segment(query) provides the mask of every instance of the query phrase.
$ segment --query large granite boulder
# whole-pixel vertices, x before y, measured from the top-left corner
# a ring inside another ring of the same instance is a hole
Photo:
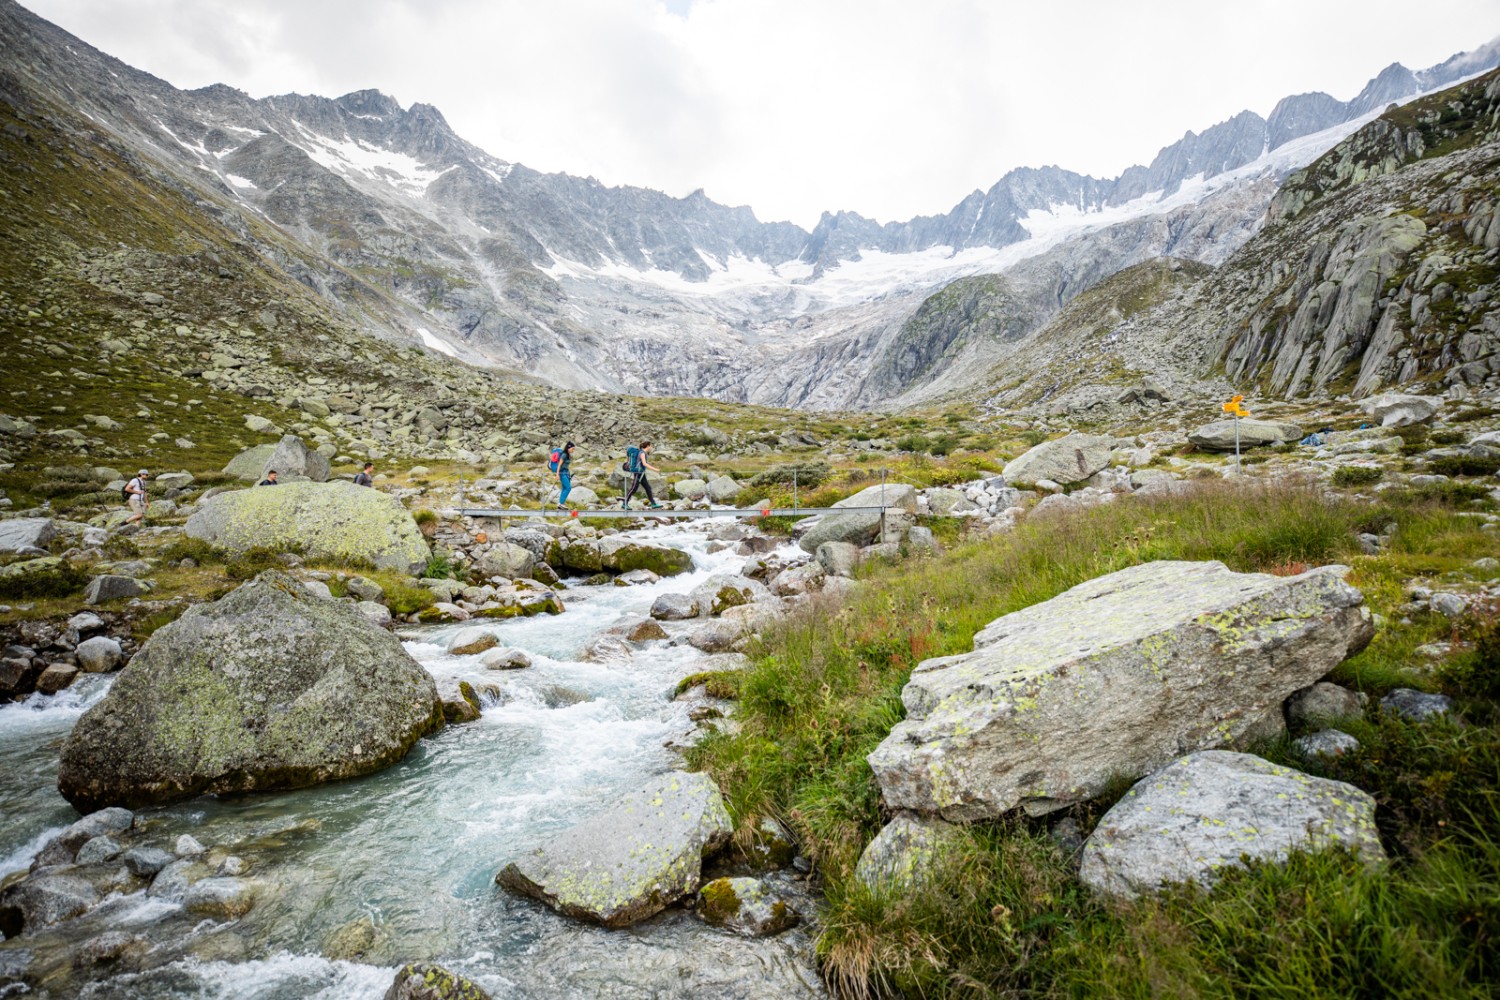
[[[961,831],[944,820],[902,813],[893,818],[864,849],[856,865],[855,877],[870,888],[904,889],[921,882],[933,868],[942,853],[953,848]]]
[[[1375,865],[1386,859],[1374,821],[1375,803],[1371,796],[1349,784],[1314,777],[1246,754],[1212,750],[1190,754],[1141,781],[1102,817],[1084,847],[1080,879],[1098,892],[1131,898],[1171,883],[1196,882],[1209,887],[1225,869],[1242,863],[1242,858],[1282,861],[1293,851],[1317,851],[1339,846]]]
[[[1238,422],[1238,438],[1241,449],[1300,440],[1304,433],[1298,425],[1241,418]],[[1236,431],[1234,419],[1215,421],[1201,427],[1189,434],[1188,439],[1197,448],[1212,451],[1234,451],[1236,444]]]
[[[1079,585],[1057,597],[998,619],[976,635],[973,652],[922,661],[901,695],[908,713],[869,757],[888,807],[967,821],[996,817],[1018,806],[1040,815],[1095,796],[1120,774],[1139,778],[1186,752],[1229,745],[1252,737],[1289,694],[1315,682],[1369,642],[1374,630],[1360,592],[1342,581],[1343,567],[1326,567],[1290,577],[1234,573],[1218,562],[1156,562],[1129,568]]]
[[[1382,427],[1401,427],[1423,422],[1431,418],[1443,405],[1443,398],[1408,394],[1386,393],[1367,399],[1361,403],[1361,409],[1367,414],[1380,421]]]
[[[607,572],[617,574],[643,569],[649,570],[660,576],[673,576],[693,569],[692,555],[682,550],[635,540],[624,536],[613,535],[601,538],[575,541],[560,540],[548,549],[548,562],[559,568],[585,573]]]
[[[274,444],[263,444],[245,450],[237,454],[223,469],[223,473],[245,481],[258,482],[269,468],[276,468],[269,464],[278,447]]]
[[[821,515],[816,524],[799,539],[799,545],[807,552],[816,553],[820,545],[829,542],[841,542],[859,546],[870,544],[881,534],[884,520],[880,511],[855,511],[847,513]],[[917,493],[913,487],[903,484],[888,484],[869,487],[843,500],[832,504],[835,508],[885,507],[893,514],[897,511],[913,515],[917,512]]]
[[[711,779],[702,773],[672,772],[631,793],[573,828],[551,836],[541,845],[506,866],[497,874],[496,882],[510,891],[536,898],[565,915],[610,927],[623,927],[645,919],[699,889],[702,860],[726,844],[733,826],[719,791]]]
[[[1065,485],[1082,482],[1108,466],[1112,441],[1110,437],[1084,434],[1074,432],[1058,439],[1041,443],[1006,464],[1002,474],[1007,483],[1031,484],[1046,480]]]
[[[529,579],[533,574],[537,560],[533,552],[528,548],[506,541],[500,541],[492,544],[476,562],[475,568],[482,577],[502,577],[508,579]]]
[[[202,502],[185,527],[186,534],[237,554],[256,547],[299,551],[309,558],[359,562],[409,575],[418,575],[430,558],[430,549],[410,514],[394,496],[341,481],[329,483],[299,482],[222,493]]]
[[[420,737],[443,725],[433,680],[390,633],[369,623],[351,604],[317,599],[287,574],[270,570],[216,602],[195,607],[148,639],[102,700],[81,717],[63,746],[58,782],[61,793],[81,811],[117,804],[132,806],[177,800],[201,794],[296,788],[373,772],[400,760]]]
[[[50,518],[13,518],[0,521],[0,552],[32,554],[34,550],[42,549],[58,535],[55,523]]]
[[[715,574],[691,592],[690,597],[696,604],[700,615],[716,616],[731,608],[770,599],[772,595],[766,586],[755,580],[735,574]]]
[[[309,448],[295,435],[288,434],[282,437],[266,463],[266,472],[274,468],[284,480],[303,479],[321,483],[328,479],[330,466],[328,458],[316,450]]]

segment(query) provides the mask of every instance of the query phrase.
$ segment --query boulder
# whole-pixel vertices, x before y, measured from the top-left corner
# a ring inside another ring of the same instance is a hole
[[[255,883],[246,879],[220,876],[202,879],[188,886],[182,898],[182,906],[189,914],[221,921],[231,920],[244,915],[253,907],[257,893],[257,887]]]
[[[0,928],[7,938],[30,933],[79,916],[99,901],[99,891],[86,879],[76,874],[58,872],[32,876],[0,892]]]
[[[1357,751],[1361,745],[1355,737],[1337,729],[1324,729],[1293,740],[1292,749],[1304,759],[1329,758]]]
[[[1018,806],[1040,815],[1098,795],[1116,777],[1146,775],[1185,752],[1228,745],[1246,737],[1293,692],[1313,683],[1367,644],[1374,631],[1361,594],[1342,580],[1343,567],[1325,567],[1289,577],[1234,573],[1218,562],[1154,562],[1090,580],[1052,599],[997,619],[975,636],[973,652],[922,661],[901,694],[908,713],[869,757],[887,807],[966,821],[996,817]]]
[[[13,553],[29,553],[33,550],[45,548],[58,534],[55,523],[50,518],[14,518],[0,521],[0,552]]]
[[[733,479],[727,476],[722,476],[708,481],[706,488],[709,499],[716,503],[722,504],[730,502],[742,492],[742,486]]]
[[[697,605],[699,614],[716,616],[733,607],[769,599],[772,595],[765,585],[746,577],[730,574],[718,574],[711,577],[692,591],[690,597]]]
[[[636,586],[653,584],[660,581],[660,577],[652,571],[643,569],[629,571],[618,576],[613,580],[615,586]]]
[[[499,647],[490,649],[482,654],[479,663],[487,669],[496,670],[524,669],[532,666],[532,659],[525,651],[511,647]]]
[[[448,644],[448,653],[455,655],[473,655],[482,653],[499,645],[499,641],[493,632],[481,627],[469,627],[461,630],[453,635]]]
[[[122,861],[131,874],[141,877],[152,877],[176,860],[176,855],[159,848],[145,847],[136,847],[125,852]]]
[[[536,898],[565,915],[615,928],[635,924],[696,891],[700,885],[702,860],[726,844],[733,826],[719,791],[710,778],[702,773],[674,772],[654,780],[576,826],[548,837],[543,844],[503,867],[495,881],[510,891]]]
[[[287,574],[270,570],[214,603],[197,606],[152,634],[101,701],[82,716],[63,745],[58,782],[60,792],[80,810],[120,803],[131,805],[171,801],[199,795],[302,787],[377,771],[401,759],[418,739],[443,724],[433,681],[392,634],[367,622],[351,604],[315,599]]]
[[[1063,486],[1081,482],[1108,466],[1112,439],[1108,437],[1083,434],[1074,432],[1058,439],[1041,443],[1006,464],[1002,474],[1005,482],[1029,484],[1048,479]]]
[[[1366,696],[1335,684],[1327,682],[1319,682],[1293,694],[1286,702],[1286,716],[1289,722],[1299,726],[1316,720],[1329,720],[1362,717]]]
[[[1363,411],[1380,422],[1382,427],[1396,427],[1412,425],[1428,420],[1441,408],[1443,401],[1440,397],[1393,393],[1386,393],[1367,399],[1360,404]]]
[[[1414,689],[1399,688],[1392,691],[1381,699],[1380,705],[1383,710],[1393,713],[1408,721],[1421,722],[1448,717],[1453,707],[1452,700],[1445,695],[1424,693]]]
[[[265,471],[272,469],[278,471],[283,480],[304,479],[319,483],[326,482],[330,471],[329,459],[316,450],[308,448],[296,435],[289,434],[282,437],[267,461]]]
[[[860,559],[860,552],[857,546],[843,542],[827,542],[818,546],[815,556],[827,575],[831,576],[852,577]]]
[[[708,924],[745,937],[766,937],[780,933],[796,925],[801,915],[759,879],[747,877],[718,878],[699,889],[695,910],[696,915]]]
[[[1376,865],[1386,858],[1374,821],[1375,801],[1353,785],[1314,777],[1247,754],[1213,750],[1189,754],[1139,782],[1102,817],[1084,847],[1079,878],[1097,892],[1130,899],[1168,884],[1191,882],[1210,887],[1225,869],[1242,864],[1242,859],[1283,862],[1291,852],[1343,848]]]
[[[140,581],[128,576],[105,574],[91,579],[83,594],[84,604],[97,605],[116,600],[122,600],[141,596],[149,592],[149,588]]]
[[[491,1000],[490,995],[476,984],[439,966],[425,962],[406,965],[399,970],[391,986],[384,995],[383,1000]]]
[[[416,576],[430,559],[430,550],[409,512],[392,495],[340,481],[330,483],[302,482],[223,493],[201,503],[184,528],[188,535],[237,554],[258,547],[284,551],[297,550],[309,558],[348,562],[368,562],[376,567]]]
[[[384,628],[390,625],[392,621],[392,613],[385,605],[371,601],[362,600],[356,603],[356,608],[363,617],[373,625]]]
[[[935,516],[951,516],[978,510],[978,506],[967,498],[961,491],[949,488],[934,488],[926,491],[929,510]]]
[[[1238,422],[1239,445],[1242,449],[1300,440],[1304,433],[1298,425],[1241,418]],[[1190,443],[1201,450],[1234,452],[1236,439],[1235,420],[1229,419],[1215,421],[1197,429],[1187,436]]]
[[[438,698],[446,722],[454,724],[470,722],[479,719],[481,715],[481,705],[480,700],[472,685],[467,681],[454,677],[446,677],[434,680]]]
[[[621,574],[642,569],[649,570],[660,576],[673,576],[689,571],[694,567],[690,553],[670,547],[646,543],[619,536],[609,536],[597,543],[602,569],[610,573]]]
[[[920,881],[931,871],[939,853],[951,846],[960,833],[954,826],[940,819],[903,814],[893,818],[864,849],[856,865],[855,878],[871,888],[903,889]]]
[[[673,489],[677,496],[687,499],[694,500],[701,499],[708,495],[707,483],[698,479],[688,479],[679,481],[673,485]]]
[[[223,473],[245,481],[259,482],[268,468],[272,468],[270,461],[279,446],[272,444],[265,444],[253,447],[239,453],[223,468]]]
[[[51,695],[70,686],[76,679],[80,671],[73,665],[62,663],[52,663],[47,666],[38,677],[35,683],[37,692],[47,695]]]
[[[806,552],[815,553],[821,545],[827,542],[838,542],[861,546],[866,545],[878,538],[889,517],[899,512],[915,516],[917,505],[917,493],[913,487],[903,484],[888,484],[866,488],[844,500],[833,503],[833,508],[886,507],[888,512],[887,517],[878,511],[859,511],[847,513],[821,515],[813,526],[800,537],[799,544]]]
[[[123,658],[123,651],[118,641],[108,636],[96,636],[78,644],[74,651],[79,665],[84,671],[94,673],[108,672],[116,668]]]
[[[493,544],[475,563],[475,568],[482,577],[501,577],[509,579],[523,579],[532,577],[536,563],[536,557],[528,548],[506,541],[501,541]]]

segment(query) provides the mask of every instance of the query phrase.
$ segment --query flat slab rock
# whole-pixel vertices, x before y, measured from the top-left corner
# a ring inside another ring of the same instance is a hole
[[[638,789],[578,825],[555,836],[500,870],[495,882],[512,892],[536,898],[567,916],[616,928],[638,923],[699,889],[702,861],[725,844],[733,831],[731,821],[717,786],[703,773],[674,772]]]
[[[1037,816],[1098,795],[1113,777],[1146,775],[1185,753],[1231,745],[1245,736],[1291,693],[1316,681],[1369,642],[1374,630],[1360,592],[1342,581],[1343,567],[1326,567],[1291,577],[1234,573],[1218,562],[1154,562],[1086,582],[1048,601],[995,620],[976,636],[974,652],[924,661],[914,671],[902,695],[908,714],[869,757],[887,807],[964,822],[995,817],[1020,806]]]
[[[1283,860],[1293,851],[1314,851],[1343,846],[1374,865],[1386,859],[1374,822],[1375,800],[1353,785],[1314,777],[1247,754],[1204,750],[1181,759],[1140,782],[1103,816],[1084,847],[1080,876],[1083,883],[1104,894],[1133,898],[1171,883],[1197,882],[1209,887],[1225,869],[1240,864],[1243,856],[1259,860]]]

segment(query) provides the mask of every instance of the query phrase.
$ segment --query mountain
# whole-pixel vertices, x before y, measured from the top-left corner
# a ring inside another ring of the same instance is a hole
[[[1168,146],[1150,163],[1104,180],[1053,167],[1013,169],[988,190],[972,192],[944,215],[881,224],[852,212],[826,213],[811,232],[716,203],[699,190],[683,198],[561,174],[544,174],[489,154],[454,133],[438,109],[365,90],[334,99],[292,94],[256,99],[224,85],[184,92],[98,51],[8,0],[0,0],[0,27],[8,46],[0,82],[10,94],[74,109],[127,150],[142,170],[167,178],[231,228],[249,236],[269,222],[279,239],[254,239],[259,250],[369,334],[540,377],[562,387],[687,395],[812,408],[867,407],[944,391],[960,368],[994,360],[1096,281],[1141,261],[1167,254],[1220,264],[1257,230],[1277,185],[1394,101],[1495,64],[1497,43],[1420,72],[1389,67],[1349,103],[1314,94],[1283,100],[1266,120],[1248,111]],[[922,302],[954,279],[1004,272],[1022,322],[964,336]]]

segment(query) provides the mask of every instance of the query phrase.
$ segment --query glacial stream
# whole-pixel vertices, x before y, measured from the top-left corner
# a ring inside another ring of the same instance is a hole
[[[494,875],[508,859],[652,777],[678,765],[666,743],[686,741],[694,729],[686,704],[668,700],[677,680],[703,667],[706,655],[687,645],[649,644],[627,662],[581,662],[584,645],[625,616],[644,615],[659,593],[688,590],[714,572],[735,572],[744,559],[730,550],[708,555],[706,534],[674,526],[634,534],[693,552],[694,573],[639,587],[576,587],[566,592],[563,615],[487,623],[503,643],[530,652],[534,666],[517,671],[486,671],[473,656],[447,655],[444,640],[461,626],[435,626],[407,634],[406,648],[436,677],[456,675],[503,689],[503,697],[486,699],[481,719],[421,741],[403,762],[373,776],[300,791],[223,799],[207,797],[138,812],[135,841],[169,849],[186,832],[213,850],[244,858],[262,890],[253,909],[235,921],[204,920],[141,892],[117,897],[57,928],[0,942],[0,970],[29,952],[33,968],[50,970],[33,997],[274,1000],[379,998],[406,961],[433,960],[471,978],[499,998],[794,998],[823,996],[805,925],[768,940],[743,939],[709,927],[680,907],[623,931],[608,931],[558,916],[537,902],[512,896],[493,884]],[[0,707],[0,875],[25,867],[48,838],[78,816],[55,790],[58,749],[76,719],[108,690],[109,676],[86,676],[67,692]],[[83,942],[114,929],[144,936],[151,948],[134,971],[72,969],[71,957]],[[806,915],[814,908],[803,884],[772,875]]]

